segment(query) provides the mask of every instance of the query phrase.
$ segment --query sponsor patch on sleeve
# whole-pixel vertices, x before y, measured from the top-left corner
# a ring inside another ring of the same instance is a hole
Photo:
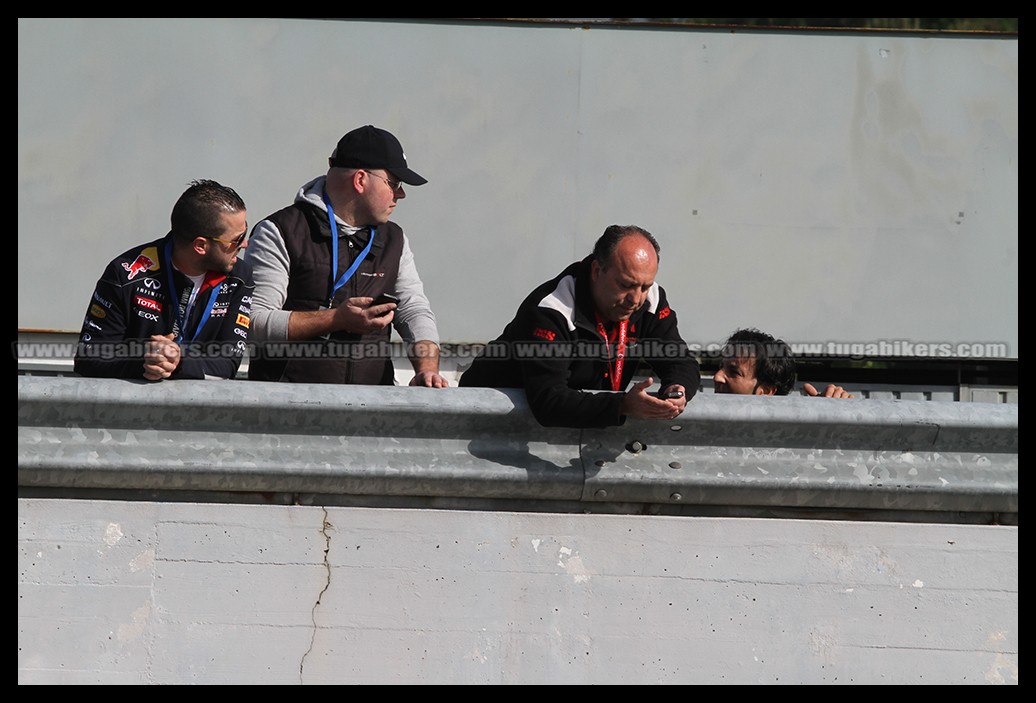
[[[236,320],[236,324],[247,329],[249,328],[249,324],[250,320],[249,316],[242,314],[238,314]]]
[[[658,312],[657,317],[659,320],[663,319],[667,317],[671,314],[671,309],[667,306]]]
[[[556,336],[555,332],[542,328],[535,328],[532,333],[533,336],[544,339],[548,341],[554,341]]]

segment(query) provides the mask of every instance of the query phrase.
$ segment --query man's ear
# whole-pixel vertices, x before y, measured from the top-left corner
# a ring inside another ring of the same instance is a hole
[[[601,267],[596,259],[591,261],[591,280],[596,281],[599,277],[601,271]]]
[[[357,193],[362,193],[366,188],[365,183],[370,181],[370,180],[364,169],[356,169],[350,177],[350,181],[353,190]],[[361,183],[361,180],[365,182],[363,183]]]
[[[191,250],[197,254],[202,255],[206,254],[209,240],[204,237],[198,236],[192,241]]]
[[[755,391],[755,395],[775,395],[777,390],[776,386],[771,385],[763,383],[759,383]]]

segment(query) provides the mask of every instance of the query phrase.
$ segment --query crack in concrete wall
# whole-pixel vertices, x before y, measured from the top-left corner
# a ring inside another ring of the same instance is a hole
[[[303,677],[305,664],[306,659],[313,650],[317,628],[316,615],[316,611],[320,604],[323,594],[328,590],[330,583],[331,571],[328,558],[328,554],[330,550],[330,536],[328,531],[332,524],[328,520],[328,513],[326,507],[322,507],[323,513],[321,532],[324,538],[325,545],[323,555],[323,561],[326,572],[326,580],[324,586],[319,593],[311,611],[312,617],[313,631],[311,637],[310,645],[300,661],[299,672],[300,684],[304,683]]]

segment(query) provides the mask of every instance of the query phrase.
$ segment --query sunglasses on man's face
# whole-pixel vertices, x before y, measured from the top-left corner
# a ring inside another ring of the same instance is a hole
[[[232,251],[241,247],[248,235],[247,229],[233,240],[229,241],[224,240],[213,237],[204,237],[207,239],[229,245],[228,251]]]

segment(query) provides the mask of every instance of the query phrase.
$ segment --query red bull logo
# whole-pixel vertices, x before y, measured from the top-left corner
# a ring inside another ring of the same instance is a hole
[[[145,272],[155,265],[154,261],[141,253],[132,263],[123,263],[122,265],[125,270],[129,272],[128,280],[131,280],[140,274]]]
[[[140,274],[150,270],[158,269],[157,258],[158,260],[157,251],[154,247],[149,247],[141,252],[132,263],[123,263],[122,267],[129,272],[127,279],[131,280]]]

